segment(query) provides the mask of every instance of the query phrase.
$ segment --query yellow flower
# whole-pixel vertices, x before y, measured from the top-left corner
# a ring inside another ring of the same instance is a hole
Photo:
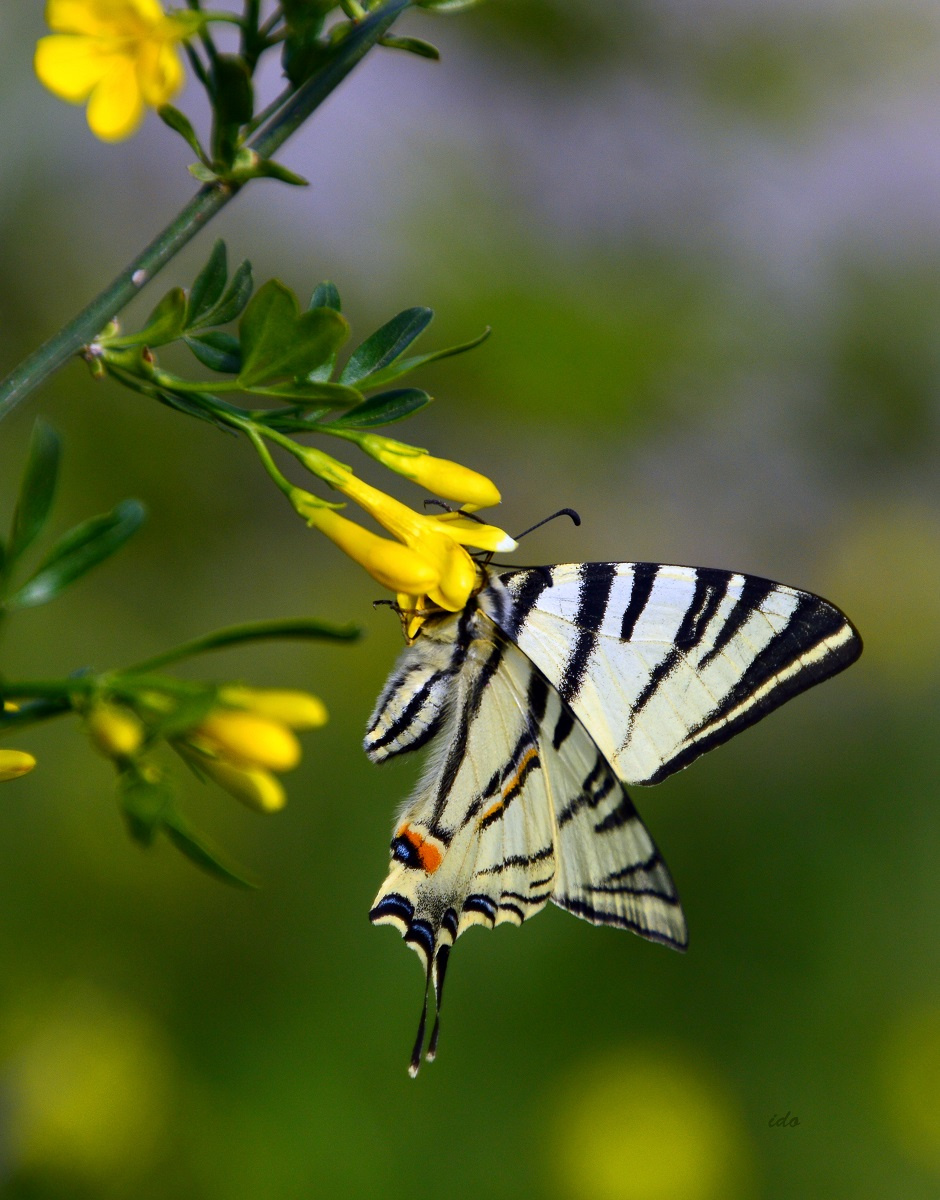
[[[229,762],[184,750],[184,754],[227,793],[256,812],[267,813],[279,811],[286,805],[286,794],[283,787],[271,772],[261,767],[237,766]]]
[[[419,554],[403,545],[374,534],[318,502],[308,494],[296,488],[291,497],[295,507],[311,526],[320,530],[383,586],[395,591],[420,592],[436,585],[440,577],[434,566]]]
[[[166,15],[158,0],[47,0],[46,20],[53,33],[37,42],[34,65],[39,80],[58,97],[72,103],[88,103],[87,120],[94,134],[104,141],[119,141],[133,133],[143,117],[145,105],[155,109],[168,102],[182,87],[185,72],[177,46],[194,32],[202,19],[197,13]]]
[[[324,704],[318,697],[304,691],[284,689],[257,689],[233,685],[221,689],[218,696],[224,703],[233,707],[250,711],[296,730],[318,729],[328,721],[328,714]]]
[[[198,749],[242,767],[259,767],[279,772],[293,769],[300,760],[301,748],[296,736],[281,722],[240,710],[219,708],[210,712],[198,725],[188,732],[187,741]]]
[[[173,743],[177,751],[236,799],[257,811],[266,813],[280,810],[287,803],[284,789],[272,773],[290,770],[300,761],[301,747],[292,730],[321,727],[327,720],[326,708],[317,697],[298,690],[260,689],[231,685],[220,690],[219,697],[223,705],[212,710],[195,726]]]
[[[0,783],[12,780],[28,773],[36,766],[36,760],[31,754],[22,751],[6,749],[0,749]]]
[[[294,452],[309,470],[357,503],[403,545],[389,551],[395,544],[369,534],[306,492],[294,488],[289,495],[296,509],[369,570],[373,577],[397,593],[407,639],[412,640],[428,610],[461,611],[478,585],[478,567],[463,546],[474,546],[491,552],[515,550],[516,542],[500,528],[475,521],[462,511],[430,516],[421,514],[356,477],[348,466],[312,447],[294,447]],[[381,572],[368,559],[373,543],[378,543],[394,562],[412,565],[421,560],[425,566],[423,581],[405,582],[403,570]],[[498,492],[483,477],[467,472],[489,486],[498,499]],[[403,558],[403,550],[411,551],[411,557]],[[480,487],[478,498],[486,493]]]
[[[144,729],[138,717],[127,708],[106,702],[94,704],[86,717],[85,725],[94,746],[105,756],[111,758],[130,758],[140,749],[144,736]]]
[[[411,446],[377,435],[364,434],[356,441],[362,450],[391,470],[444,498],[455,501],[469,510],[500,504],[500,492],[487,477],[452,461],[435,457]]]

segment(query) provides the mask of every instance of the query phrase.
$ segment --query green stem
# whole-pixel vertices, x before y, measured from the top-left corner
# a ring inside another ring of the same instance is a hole
[[[277,467],[256,426],[252,423],[248,422],[241,427],[251,441],[266,471],[275,484],[285,495],[290,496],[295,489]]]
[[[80,313],[28,357],[0,384],[0,420],[7,416],[35,388],[68,361],[70,357],[91,340],[240,190],[240,184],[205,185],[169,225]],[[306,82],[249,145],[263,158],[269,158],[327,98],[409,5],[412,0],[388,0],[353,30],[337,48],[333,58],[322,70]]]

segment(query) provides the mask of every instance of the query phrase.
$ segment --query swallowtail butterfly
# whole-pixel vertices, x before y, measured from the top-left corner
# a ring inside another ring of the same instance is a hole
[[[377,763],[427,745],[429,758],[416,789],[399,812],[391,845],[391,868],[369,914],[373,923],[395,925],[422,960],[426,976],[424,1005],[409,1072],[416,1075],[423,1051],[429,987],[439,1010],[449,952],[458,936],[473,925],[521,924],[550,901],[592,923],[619,926],[682,951],[687,945],[686,922],[671,875],[624,786],[656,784],[804,690],[849,666],[862,651],[858,632],[836,607],[817,596],[754,576],[720,570],[642,563],[600,562],[504,570],[481,566],[482,585],[462,611],[429,617],[394,666],[368,725],[364,750]],[[440,1021],[437,1016],[425,1057],[435,1056]]]

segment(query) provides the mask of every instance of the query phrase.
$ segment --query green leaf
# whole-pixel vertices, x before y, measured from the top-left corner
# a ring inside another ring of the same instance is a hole
[[[433,398],[420,389],[409,388],[384,392],[371,397],[358,406],[330,422],[330,426],[337,426],[347,428],[366,428],[382,426],[404,419],[429,404]]]
[[[341,312],[341,302],[338,290],[331,281],[324,281],[314,291],[308,308],[313,309],[322,307]],[[328,382],[332,377],[335,368],[336,354],[334,353],[320,366],[308,374],[307,379],[313,382]]]
[[[432,44],[421,39],[405,36],[387,35],[379,39],[379,44],[386,47],[406,51],[428,59],[440,60],[440,51]]]
[[[241,127],[252,119],[254,108],[254,96],[251,77],[246,64],[239,56],[228,54],[217,54],[213,59],[211,80],[214,113],[213,130],[213,158],[227,165],[231,164],[238,149],[238,134]]]
[[[223,628],[187,642],[130,668],[121,674],[127,676],[149,672],[203,653],[246,643],[273,640],[312,640],[355,641],[361,636],[361,630],[355,625],[341,625],[309,618],[297,618],[256,622]]]
[[[252,178],[273,178],[285,183],[295,186],[309,186],[309,180],[292,171],[274,160],[261,158],[255,165],[252,171]]]
[[[429,10],[443,13],[464,11],[477,6],[483,0],[415,0],[417,6]]]
[[[44,527],[52,507],[58,476],[61,453],[61,439],[54,429],[40,418],[33,426],[26,463],[15,508],[6,559],[6,567],[10,568],[32,543]]]
[[[488,326],[479,337],[459,345],[404,359],[400,359],[384,369],[376,372],[363,382],[369,389],[384,386],[407,373],[432,362],[464,353],[482,344],[490,335],[491,330]]]
[[[199,403],[199,394],[175,392],[167,388],[160,388],[155,394],[159,402],[186,415],[203,420],[229,434],[233,432],[230,426],[219,420],[217,416]],[[217,399],[208,394],[210,398],[217,402]]]
[[[430,308],[414,307],[398,314],[369,337],[354,351],[340,376],[339,381],[344,384],[355,384],[390,364],[401,355],[422,332],[433,318],[433,312]]]
[[[182,339],[198,360],[209,369],[221,373],[237,375],[241,368],[241,356],[240,343],[235,336],[220,330],[214,330],[192,336],[186,336]]]
[[[171,105],[165,104],[157,109],[158,116],[171,129],[181,135],[203,164],[208,162],[208,158],[190,121],[183,113]]]
[[[55,544],[47,557],[32,577],[8,599],[7,606],[12,609],[38,606],[51,600],[93,567],[116,552],[137,530],[144,520],[145,512],[143,505],[134,500],[127,500],[118,505],[111,513],[89,519],[69,531]]]
[[[201,320],[190,325],[190,330],[226,324],[239,316],[247,305],[253,289],[253,283],[251,265],[248,260],[243,260],[237,268],[225,293],[217,306],[213,309]]]
[[[287,433],[317,431],[321,418],[331,411],[332,405],[313,407],[301,404],[282,409],[266,411],[262,414],[254,413],[252,418],[270,428]]]
[[[330,281],[324,281],[317,286],[313,293],[308,307],[312,309],[319,308],[331,308],[338,312],[341,312],[341,304],[340,295],[335,284]]]
[[[257,386],[246,389],[254,395],[261,395],[284,400],[301,401],[328,401],[330,407],[357,405],[363,400],[362,393],[357,389],[340,384],[307,379],[293,381],[267,386]]]
[[[119,799],[129,832],[134,839],[145,846],[151,845],[166,813],[172,809],[174,796],[171,786],[163,780],[149,781],[136,772],[129,772],[121,775],[119,785]]]
[[[197,276],[190,291],[187,308],[186,328],[193,327],[219,303],[228,277],[226,244],[222,239],[218,239],[214,245],[208,260]]]
[[[110,344],[119,345],[144,344],[150,346],[157,346],[169,343],[180,337],[186,323],[186,296],[182,288],[177,287],[172,289],[164,296],[150,315],[144,326],[138,334],[114,339]]]
[[[246,390],[281,379],[304,377],[331,357],[348,335],[349,327],[345,319],[333,309],[317,308],[301,313],[295,294],[277,280],[270,280],[257,291],[242,316],[239,329],[244,364],[238,382]]]
[[[174,811],[164,817],[163,828],[167,836],[180,851],[196,865],[218,879],[231,885],[243,888],[255,888],[259,885],[246,877],[232,866],[225,863],[217,851],[209,846],[205,840],[191,829],[178,812]]]
[[[325,64],[329,56],[329,49],[320,40],[326,13],[335,6],[335,0],[287,0],[282,5],[286,20],[287,30],[282,58],[284,73],[296,90],[313,72]]]

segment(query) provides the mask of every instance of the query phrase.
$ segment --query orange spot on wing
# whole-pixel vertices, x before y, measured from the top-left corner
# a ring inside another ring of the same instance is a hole
[[[416,830],[411,828],[406,821],[397,831],[396,837],[401,838],[408,842],[415,852],[423,869],[429,874],[434,873],[439,867],[443,858],[443,854],[433,842],[427,839]]]

